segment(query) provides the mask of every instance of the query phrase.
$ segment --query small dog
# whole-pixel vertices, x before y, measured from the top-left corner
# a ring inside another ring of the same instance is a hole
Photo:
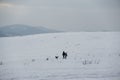
[[[60,56],[55,56],[55,59],[58,59],[59,57]]]
[[[47,62],[49,59],[50,58],[46,58]]]

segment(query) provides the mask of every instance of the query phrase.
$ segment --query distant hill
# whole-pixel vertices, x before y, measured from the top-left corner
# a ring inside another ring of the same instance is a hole
[[[61,32],[59,31],[58,31],[50,29],[43,27],[37,27],[25,25],[17,24],[13,25],[11,25],[0,27],[0,37],[6,37],[19,36],[31,35],[35,34],[48,33],[52,33]]]

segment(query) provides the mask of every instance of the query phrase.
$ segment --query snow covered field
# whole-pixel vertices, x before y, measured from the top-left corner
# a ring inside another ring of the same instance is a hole
[[[61,33],[43,34],[35,35],[31,36],[17,37],[0,38],[0,80],[120,80],[120,32],[78,32],[74,33]],[[63,50],[68,52],[68,58],[65,60],[62,59],[62,52]],[[56,57],[54,56],[59,56],[58,60],[54,58]],[[50,60],[46,60],[47,57]]]

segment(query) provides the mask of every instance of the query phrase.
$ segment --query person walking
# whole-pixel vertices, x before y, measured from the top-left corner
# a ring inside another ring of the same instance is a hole
[[[64,60],[65,59],[66,59],[68,55],[67,54],[64,50],[62,54]]]

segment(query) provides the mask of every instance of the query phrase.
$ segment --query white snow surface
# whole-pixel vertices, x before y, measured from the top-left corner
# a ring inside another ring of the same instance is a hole
[[[80,32],[72,33],[74,32],[70,32],[68,33],[60,33],[42,34],[30,36],[18,37],[10,37],[0,38],[0,80],[120,80],[120,32]],[[62,51],[67,51],[68,55],[67,59],[62,59]],[[58,60],[54,58],[56,57],[54,56],[59,56]],[[50,60],[46,60],[47,57]]]

